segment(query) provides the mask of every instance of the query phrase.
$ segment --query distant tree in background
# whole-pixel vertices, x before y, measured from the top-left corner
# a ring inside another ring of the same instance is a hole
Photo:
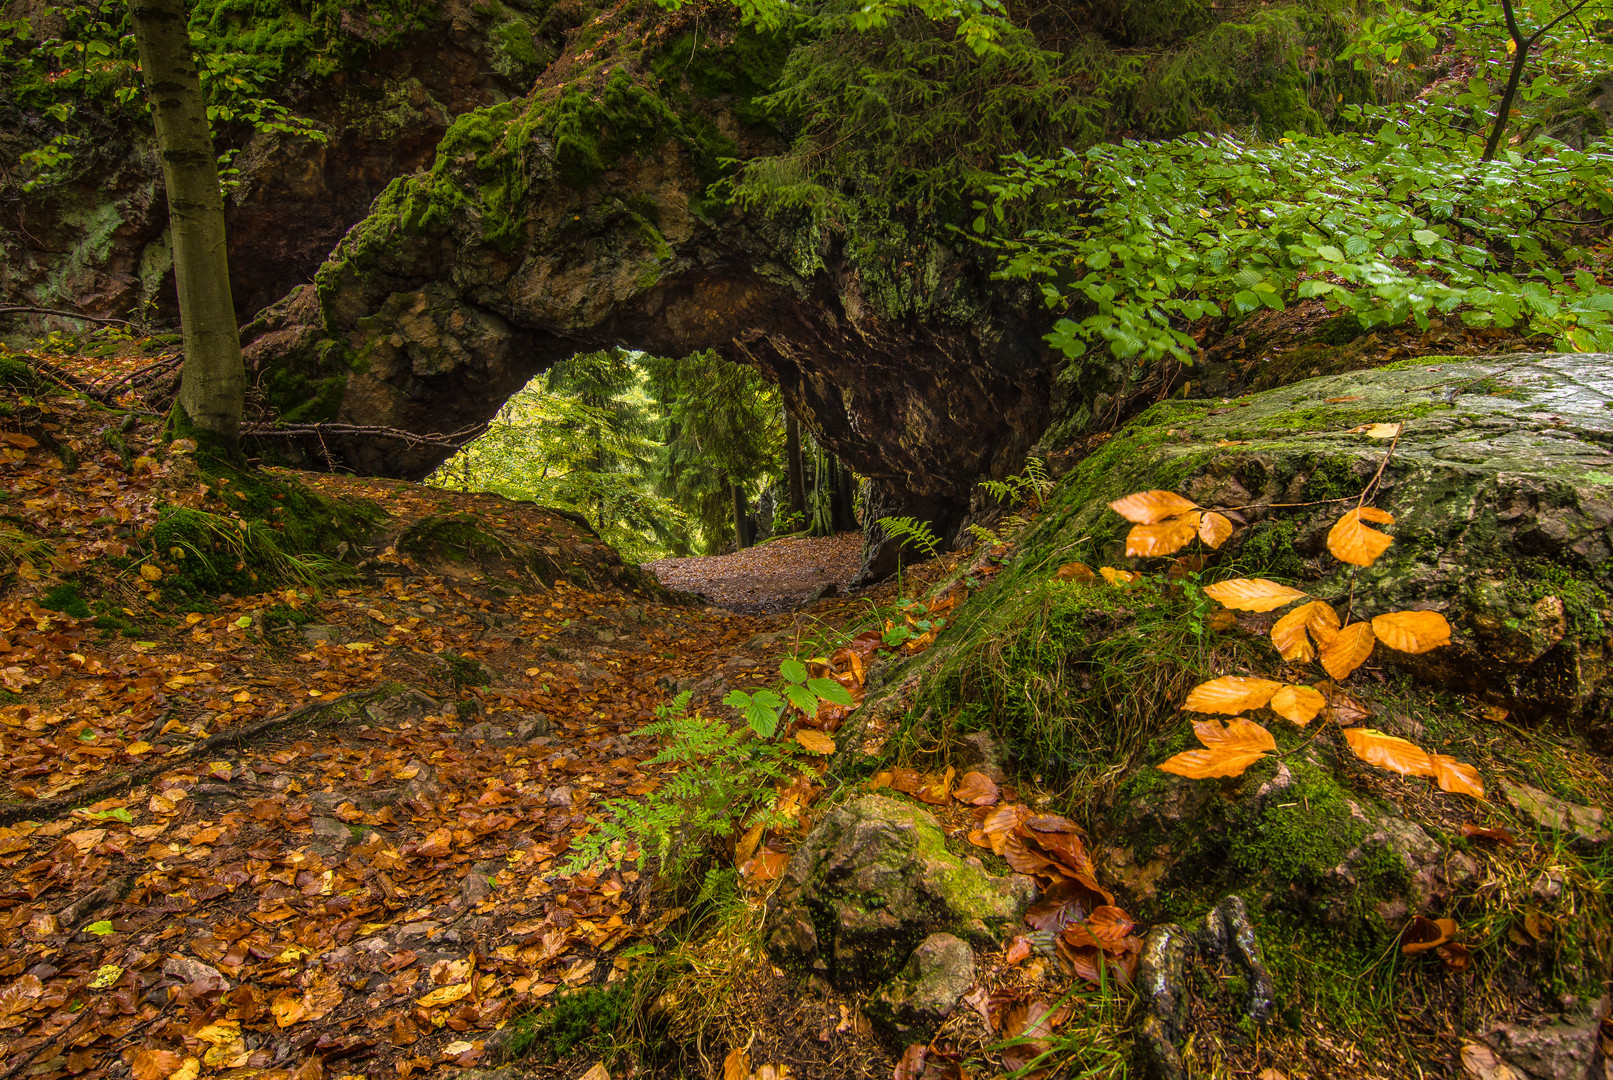
[[[783,411],[775,388],[752,368],[726,361],[714,353],[705,352],[678,359],[652,358],[645,361],[649,387],[664,409],[664,446],[660,467],[660,490],[700,524],[709,550],[721,546],[717,538],[733,536],[738,549],[755,542],[748,517],[751,489],[781,472],[784,443]]]

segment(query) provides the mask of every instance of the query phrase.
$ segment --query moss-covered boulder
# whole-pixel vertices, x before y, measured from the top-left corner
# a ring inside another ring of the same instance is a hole
[[[1561,717],[1604,743],[1612,738],[1609,636],[1613,610],[1613,356],[1541,354],[1500,358],[1431,358],[1314,380],[1234,400],[1165,402],[1152,408],[1085,458],[1061,482],[1016,565],[1026,569],[1078,557],[1092,563],[1157,570],[1160,560],[1125,560],[1126,522],[1108,508],[1109,501],[1134,491],[1168,488],[1207,506],[1239,507],[1248,521],[1210,564],[1296,584],[1314,596],[1349,605],[1357,618],[1410,607],[1441,611],[1456,627],[1453,646],[1416,658],[1379,649],[1377,661],[1399,664],[1448,687],[1480,693],[1526,720]],[[1394,515],[1392,548],[1368,569],[1345,567],[1326,553],[1327,530],[1372,484],[1372,504]],[[1402,424],[1398,440],[1374,436],[1366,426]]]
[[[1015,925],[1033,896],[1030,879],[1015,875],[1001,879],[947,851],[943,831],[933,815],[918,807],[881,796],[862,796],[839,807],[819,824],[792,857],[780,888],[770,902],[767,923],[769,948],[779,959],[799,971],[818,973],[841,987],[870,989],[901,971],[920,942],[934,933],[946,933],[983,945],[997,940]]]

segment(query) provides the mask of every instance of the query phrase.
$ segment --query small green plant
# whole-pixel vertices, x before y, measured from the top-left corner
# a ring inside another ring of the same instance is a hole
[[[926,558],[934,558],[938,555],[941,541],[928,524],[909,516],[880,517],[877,522],[888,538],[901,542],[904,548],[911,547],[923,553]]]
[[[785,659],[779,669],[785,683],[777,689],[766,689],[750,693],[738,690],[730,691],[723,699],[723,703],[739,710],[752,730],[763,738],[770,738],[776,733],[780,719],[788,706],[793,706],[809,717],[816,716],[820,701],[849,706],[853,700],[844,686],[830,678],[811,678],[805,665],[794,659]]]
[[[987,480],[980,483],[981,488],[1005,505],[1010,506],[1026,503],[1039,510],[1055,485],[1048,473],[1044,461],[1035,457],[1028,457],[1024,468],[1019,475],[1007,477],[1003,480]]]
[[[576,842],[565,872],[578,873],[601,864],[615,865],[631,857],[653,861],[658,875],[677,881],[719,841],[732,836],[740,824],[782,824],[772,812],[776,787],[791,771],[792,756],[789,747],[754,735],[749,728],[732,729],[726,721],[689,713],[690,692],[686,691],[657,710],[658,720],[645,727],[641,733],[665,739],[665,746],[646,765],[680,764],[684,767],[647,799],[618,799],[606,803],[592,830]]]
[[[899,602],[894,608],[895,618],[887,618],[881,641],[889,648],[896,649],[911,641],[930,638],[947,624],[944,618],[932,617],[929,607],[921,600],[913,599]]]

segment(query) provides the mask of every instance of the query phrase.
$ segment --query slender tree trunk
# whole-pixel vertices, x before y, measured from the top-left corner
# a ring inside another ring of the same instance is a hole
[[[203,96],[191,48],[185,0],[131,0],[130,11],[143,74],[152,107],[167,196],[184,353],[181,384],[170,425],[178,433],[196,435],[227,455],[236,455],[244,400],[245,377],[227,266],[223,201]]]
[[[785,423],[785,450],[787,466],[789,513],[804,520],[806,509],[806,495],[802,453],[798,422],[794,416],[786,410]]]
[[[833,484],[831,492],[833,524],[836,532],[852,530],[857,528],[854,505],[853,484],[853,473],[836,459],[833,468]]]
[[[735,483],[730,485],[736,533],[736,551],[749,547],[752,539],[749,529],[747,499],[742,485]]]

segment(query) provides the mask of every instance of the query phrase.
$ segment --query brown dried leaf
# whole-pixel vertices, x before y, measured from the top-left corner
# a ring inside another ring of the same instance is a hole
[[[1449,918],[1431,919],[1419,916],[1413,919],[1404,930],[1402,936],[1402,952],[1410,956],[1429,951],[1451,940],[1456,934],[1458,930],[1457,924]]]
[[[814,729],[803,728],[797,730],[794,735],[795,741],[804,749],[813,754],[825,755],[834,754],[836,747],[834,739],[828,735]]]
[[[1149,525],[1196,510],[1196,504],[1173,492],[1161,490],[1153,490],[1132,494],[1110,503],[1110,508],[1134,524]]]
[[[1267,679],[1238,676],[1224,676],[1194,687],[1181,708],[1191,711],[1206,713],[1232,714],[1263,707],[1285,684]]]
[[[1460,827],[1461,834],[1467,839],[1481,838],[1495,841],[1505,846],[1514,846],[1517,838],[1507,829],[1500,827],[1483,827],[1470,823],[1463,823]]]
[[[994,805],[998,801],[1000,794],[997,785],[984,774],[977,771],[969,771],[964,774],[961,781],[952,794],[956,800],[967,805],[984,806]]]
[[[1451,626],[1442,615],[1431,611],[1400,611],[1377,616],[1371,620],[1372,629],[1379,640],[1391,648],[1411,654],[1424,653],[1448,644],[1451,637]]]
[[[1258,612],[1270,611],[1306,597],[1305,593],[1265,579],[1233,579],[1207,586],[1204,591],[1209,596],[1232,610]]]
[[[1341,628],[1334,637],[1322,645],[1320,659],[1322,666],[1334,680],[1346,678],[1370,657],[1376,640],[1370,623],[1357,622]]]
[[[1363,519],[1393,525],[1393,517],[1384,512],[1368,506],[1347,511],[1330,530],[1327,537],[1327,548],[1340,561],[1363,567],[1372,565],[1392,544],[1392,537],[1363,525]]]
[[[1260,752],[1275,751],[1276,743],[1269,731],[1257,723],[1245,717],[1237,716],[1226,722],[1224,728],[1219,720],[1193,721],[1194,732],[1206,748],[1243,752]]]
[[[1073,581],[1079,584],[1091,584],[1097,580],[1097,575],[1090,567],[1080,561],[1073,561],[1060,566],[1054,576],[1056,580],[1067,581]]]

